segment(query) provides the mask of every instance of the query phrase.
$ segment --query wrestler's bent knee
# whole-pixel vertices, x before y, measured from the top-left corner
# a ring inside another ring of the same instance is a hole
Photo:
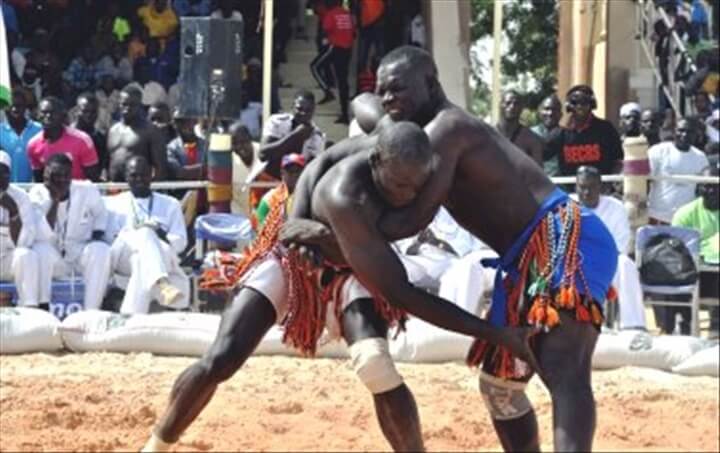
[[[484,372],[480,372],[480,391],[486,406],[491,416],[495,420],[510,420],[520,418],[532,410],[532,406],[524,391],[528,383],[501,379],[493,376]]]
[[[389,352],[389,348],[387,340],[383,338],[366,338],[355,342],[349,347],[349,351],[353,368],[360,379],[373,394],[380,394],[394,389],[403,384],[403,379],[397,371],[393,360]]]

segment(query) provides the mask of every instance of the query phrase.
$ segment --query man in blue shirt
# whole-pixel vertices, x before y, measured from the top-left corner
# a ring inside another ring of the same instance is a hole
[[[6,120],[0,122],[0,148],[6,151],[11,157],[13,164],[11,169],[10,182],[17,183],[32,182],[32,173],[27,152],[27,145],[31,138],[43,129],[39,122],[31,120],[27,115],[27,100],[26,93],[20,89],[14,89],[12,95],[12,104],[5,110]]]

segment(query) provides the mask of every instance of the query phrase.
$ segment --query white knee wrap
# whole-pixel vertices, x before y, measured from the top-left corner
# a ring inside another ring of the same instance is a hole
[[[484,401],[489,411],[492,418],[496,420],[509,420],[521,417],[530,411],[532,408],[531,404],[525,393],[526,383],[501,379],[483,372],[480,372],[480,390]]]
[[[349,351],[353,368],[356,373],[369,390],[374,394],[382,393],[396,388],[402,384],[403,380],[397,371],[393,360],[390,355],[388,343],[386,339],[378,338],[370,338],[359,340],[349,347]]]

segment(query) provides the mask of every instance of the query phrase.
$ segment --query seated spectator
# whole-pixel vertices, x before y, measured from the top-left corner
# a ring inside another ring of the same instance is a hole
[[[264,126],[260,152],[260,159],[268,162],[267,172],[278,179],[280,175],[280,161],[282,156],[292,153],[301,153],[307,162],[311,160],[324,150],[326,136],[312,121],[315,111],[315,98],[312,92],[305,90],[300,90],[295,94],[293,109],[293,113],[282,113],[271,115]]]
[[[41,263],[39,275],[40,283],[40,303],[49,303],[52,281],[53,277],[71,277],[77,272],[81,273],[85,285],[84,309],[99,309],[106,291],[110,275],[110,247],[102,241],[107,223],[107,213],[99,191],[93,183],[86,181],[78,181],[70,179],[73,166],[71,159],[65,154],[59,153],[50,156],[45,167],[44,183],[34,185],[28,194],[35,208],[43,216],[40,220],[44,229],[49,232],[50,241],[37,243],[32,248],[38,253]]]
[[[174,0],[172,4],[173,9],[178,17],[195,16],[205,17],[211,14],[211,0]]]
[[[248,102],[245,94],[243,93],[243,98],[241,102],[242,108],[240,115],[240,120],[247,128],[251,136],[254,141],[259,141],[261,137],[262,127],[261,129],[262,119],[262,104],[255,102]]]
[[[246,68],[246,77],[242,85],[243,92],[247,94],[248,102],[263,104],[263,73],[261,61],[257,58],[250,58],[247,63]],[[271,113],[276,114],[281,108],[279,93],[279,86],[277,74],[274,73],[271,82]]]
[[[672,141],[674,138],[675,129],[676,125],[676,118],[674,109],[670,108],[665,108],[660,127],[660,141]]]
[[[576,194],[571,195],[585,207],[594,212],[606,224],[614,239],[619,252],[617,269],[613,282],[618,294],[619,314],[619,324],[621,329],[646,328],[645,311],[643,301],[643,294],[638,270],[634,261],[630,258],[631,230],[627,213],[622,202],[613,197],[601,195],[602,182],[600,173],[595,167],[583,166],[578,169],[576,177]]]
[[[66,110],[64,103],[56,97],[46,97],[39,103],[39,117],[43,130],[32,138],[27,145],[27,151],[31,167],[33,171],[33,177],[36,182],[43,181],[44,168],[51,156],[57,154],[67,154],[71,160],[72,170],[71,175],[73,179],[89,179],[93,181],[98,181],[101,173],[100,161],[92,139],[85,133],[73,127],[65,126]]]
[[[263,196],[254,213],[254,217],[252,220],[253,228],[257,231],[262,230],[266,218],[269,213],[276,209],[282,209],[285,219],[290,211],[294,190],[301,173],[305,165],[305,159],[302,155],[295,153],[291,153],[282,157],[281,168],[281,185],[272,189]]]
[[[133,71],[138,82],[144,85],[151,81],[159,83],[165,91],[176,82],[179,68],[179,63],[174,55],[177,49],[174,43],[178,40],[170,41],[165,51],[160,51],[160,45],[157,39],[151,39],[147,45],[146,55],[136,59],[133,66]]]
[[[174,198],[151,190],[151,169],[145,157],[133,156],[126,162],[125,177],[131,190],[114,196],[107,201],[113,212],[108,238],[111,242],[112,271],[129,278],[120,311],[127,314],[148,313],[151,300],[157,300],[161,305],[176,308],[186,308],[189,304],[189,279],[180,266],[178,254],[183,251],[187,243],[186,229],[180,203]]]
[[[136,86],[128,85],[120,92],[119,105],[121,121],[113,125],[108,133],[108,150],[110,158],[109,175],[110,181],[122,181],[124,177],[124,170],[127,159],[134,154],[145,157],[153,167],[155,180],[166,180],[168,176],[166,146],[163,135],[153,124],[148,121],[142,107],[142,93]]]
[[[707,92],[701,91],[694,94],[693,99],[693,107],[696,115],[704,122],[712,113],[712,103]]]
[[[98,158],[101,170],[100,179],[105,180],[107,175],[109,160],[107,149],[107,141],[106,134],[97,128],[97,124],[99,109],[99,104],[97,98],[91,93],[88,92],[80,94],[77,99],[77,116],[75,121],[71,126],[85,133],[92,139]]]
[[[247,128],[241,121],[236,121],[229,128],[233,157],[233,198],[231,208],[233,213],[241,213],[252,219],[253,214],[264,194],[268,192],[270,188],[250,188],[249,184],[256,182],[273,182],[278,181],[264,171],[267,165],[259,159],[259,144],[253,141]]]
[[[214,10],[210,16],[212,18],[224,19],[229,20],[243,21],[243,16],[241,12],[235,8],[235,2],[232,0],[217,0],[217,9]]]
[[[30,118],[27,112],[27,98],[26,93],[23,89],[15,88],[12,93],[12,103],[5,111],[5,120],[0,123],[0,148],[7,152],[12,159],[13,165],[10,169],[10,181],[23,183],[32,182],[33,175],[27,151],[27,143],[42,130],[42,126]]]
[[[168,38],[177,31],[179,24],[178,19],[173,9],[167,0],[149,0],[148,4],[137,9],[137,15],[148,29],[150,38],[159,38],[164,46],[164,40]]]
[[[701,245],[700,254],[703,262],[714,265],[720,265],[720,187],[716,184],[701,184],[698,188],[700,197],[689,203],[679,208],[673,217],[672,224],[678,226],[695,229],[701,233]],[[717,275],[717,271],[713,272],[701,272],[700,277],[700,297],[711,297],[716,299],[719,297]],[[720,308],[712,307],[710,311],[711,330],[711,337],[718,337],[719,321]],[[716,163],[704,171],[704,175],[717,178],[720,173],[720,167]],[[690,312],[686,309],[685,319],[690,319]]]
[[[639,104],[635,102],[629,102],[622,105],[619,112],[620,118],[620,125],[621,139],[623,140],[627,137],[637,137],[641,135],[640,124],[641,112],[641,108]]]
[[[662,142],[650,148],[648,154],[651,176],[680,175],[699,175],[709,165],[708,160],[704,153],[691,145],[693,138],[693,132],[690,123],[687,119],[680,119],[677,123],[674,142]],[[658,180],[650,182],[650,191],[648,197],[648,216],[651,224],[670,224],[676,210],[683,205],[689,203],[695,196],[695,184],[662,180]]]
[[[611,174],[618,173],[622,166],[623,152],[620,136],[614,126],[608,121],[596,117],[592,112],[597,106],[593,89],[586,85],[576,85],[569,90],[566,97],[566,107],[571,113],[568,128],[562,128],[548,140],[548,156],[558,156],[559,170],[559,176],[574,176],[579,166],[590,165],[597,167],[602,174]]]
[[[127,55],[130,63],[134,65],[135,61],[139,58],[145,56],[147,51],[147,44],[150,39],[149,33],[147,29],[143,24],[139,24],[139,26],[133,28],[128,43],[127,50],[128,54]]]
[[[173,115],[174,128],[177,130],[178,136],[171,141],[167,146],[167,157],[171,178],[183,180],[198,180],[203,178],[204,170],[205,155],[207,151],[207,142],[195,134],[195,127],[196,121],[191,118],[184,118],[179,115],[179,111],[176,110]]]
[[[658,115],[652,109],[646,109],[641,113],[640,120],[640,130],[646,139],[649,146],[654,146],[660,142],[660,127]]]
[[[80,54],[74,59],[70,63],[68,67],[63,74],[63,78],[72,91],[73,96],[95,86],[97,71],[96,62],[97,64],[97,55],[95,50],[91,45],[87,45],[82,49]]]
[[[716,143],[720,142],[720,110],[715,109],[709,117],[705,121],[706,126],[706,130],[705,132],[708,144],[712,143]]]
[[[562,106],[560,101],[556,94],[552,94],[543,100],[540,104],[538,114],[540,118],[540,123],[530,129],[541,138],[546,145],[551,136],[559,131],[560,126],[559,123],[562,116]],[[543,167],[546,174],[551,177],[558,175],[558,156],[548,156],[546,147],[544,147],[543,158]]]
[[[485,270],[480,263],[481,258],[489,255],[483,248],[483,244],[463,228],[459,226],[447,211],[441,207],[431,223],[416,236],[395,242],[395,246],[399,249],[399,255],[407,271],[411,282],[415,285],[436,292],[442,297],[475,314],[480,315],[480,299],[488,289],[487,284],[492,281],[492,273],[490,269]]]
[[[167,103],[169,108],[172,113],[178,108],[180,100],[180,85],[177,81],[171,85],[167,91]]]
[[[519,93],[514,90],[508,90],[503,94],[501,103],[500,114],[500,120],[496,127],[497,130],[511,142],[521,149],[539,165],[542,165],[544,145],[541,138],[520,122],[520,117],[524,107],[523,101]]]
[[[9,154],[4,151],[0,150],[0,281],[11,281],[15,284],[18,295],[18,306],[38,307],[40,300],[38,275],[40,271],[40,263],[38,254],[30,248],[36,240],[37,228],[37,219],[34,209],[26,192],[10,184],[11,177],[12,160]]]

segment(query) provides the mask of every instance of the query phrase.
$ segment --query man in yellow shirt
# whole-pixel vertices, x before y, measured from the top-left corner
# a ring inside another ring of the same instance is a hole
[[[138,9],[137,14],[147,28],[151,38],[158,38],[163,42],[177,31],[179,24],[177,16],[169,4],[167,0],[151,0],[148,4]]]

